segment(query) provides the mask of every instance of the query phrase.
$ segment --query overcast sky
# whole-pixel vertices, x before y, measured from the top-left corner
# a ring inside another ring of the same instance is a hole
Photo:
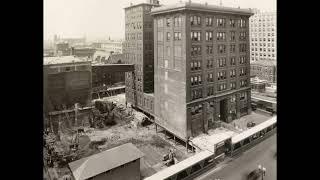
[[[130,1],[134,4],[148,1],[146,0],[44,0],[44,39],[53,39],[53,34],[58,34],[64,37],[82,37],[86,35],[88,39],[101,38],[106,38],[110,36],[113,38],[123,38],[124,36],[125,25],[124,8],[130,5]],[[276,11],[276,0],[222,0],[223,6],[247,8],[257,8],[263,11]],[[192,2],[202,2],[200,3],[208,2],[208,4],[219,4],[220,0],[192,0]],[[171,4],[180,1],[178,0],[160,0],[160,4]],[[189,0],[181,0],[185,2]]]

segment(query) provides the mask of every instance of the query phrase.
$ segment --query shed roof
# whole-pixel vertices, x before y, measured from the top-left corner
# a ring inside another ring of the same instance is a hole
[[[131,143],[128,143],[102,152],[73,162],[69,163],[69,166],[72,172],[75,179],[78,180],[84,180],[102,173],[120,166],[127,163],[135,160],[140,158],[144,156],[144,154]]]

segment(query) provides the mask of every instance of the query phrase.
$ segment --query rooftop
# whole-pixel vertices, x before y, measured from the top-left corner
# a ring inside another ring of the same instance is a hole
[[[157,180],[166,178],[171,176],[175,174],[180,171],[181,171],[194,164],[200,159],[204,159],[213,155],[213,153],[209,151],[205,150],[204,150],[176,164],[164,169],[153,175],[149,177],[145,178],[145,180]]]
[[[136,4],[131,4],[130,6],[123,8],[126,9],[133,8],[134,7],[146,5],[151,6],[161,6],[158,4],[144,3],[140,3]]]
[[[275,116],[271,118],[270,119],[255,126],[243,132],[232,137],[232,143],[236,143],[244,139],[245,138],[250,136],[273,124],[277,122],[277,116]]]
[[[249,63],[253,65],[257,65],[272,66],[276,66],[276,61],[272,60],[260,60],[251,62]]]
[[[252,101],[257,101],[261,100],[259,101],[264,101],[272,103],[277,103],[277,99],[275,98],[262,95],[260,93],[256,93],[252,92],[251,97]]]
[[[128,143],[102,152],[91,156],[86,158],[83,158],[79,160],[69,163],[69,166],[75,178],[75,180],[84,180],[102,173],[120,166],[127,163],[135,160],[140,158],[144,156],[144,154],[131,143]]]
[[[208,134],[201,134],[191,140],[192,144],[193,144],[202,150],[208,150],[214,153],[215,145],[225,140],[231,138],[234,134],[235,136],[236,132],[223,128],[219,128],[212,130],[212,129],[208,131]]]
[[[54,57],[44,57],[43,60],[43,65],[51,65],[72,63],[91,62],[86,60],[88,59],[85,59],[72,56],[58,56]]]
[[[193,10],[204,11],[215,12],[233,14],[252,15],[253,15],[253,11],[250,9],[244,9],[228,7],[221,6],[215,5],[204,4],[200,3],[188,2],[181,2],[174,4],[170,5],[166,5],[152,9],[151,12],[152,15],[164,13],[173,11],[182,10]]]

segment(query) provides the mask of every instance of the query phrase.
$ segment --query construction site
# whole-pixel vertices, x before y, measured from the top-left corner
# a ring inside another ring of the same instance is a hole
[[[193,153],[187,151],[183,145],[174,142],[160,130],[156,131],[151,119],[142,113],[137,111],[126,105],[125,97],[124,93],[119,95],[108,97],[101,99],[95,100],[87,107],[82,108],[75,105],[74,109],[52,112],[51,111],[45,120],[44,143],[44,163],[45,179],[72,179],[72,175],[68,167],[68,163],[129,142],[133,144],[146,155],[141,159],[141,174],[142,178],[147,177],[169,166],[185,159],[193,155]]]

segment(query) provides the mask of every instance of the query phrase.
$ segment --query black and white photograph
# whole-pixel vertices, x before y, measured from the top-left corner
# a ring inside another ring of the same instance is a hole
[[[277,180],[277,0],[43,0],[43,147],[43,180]]]

